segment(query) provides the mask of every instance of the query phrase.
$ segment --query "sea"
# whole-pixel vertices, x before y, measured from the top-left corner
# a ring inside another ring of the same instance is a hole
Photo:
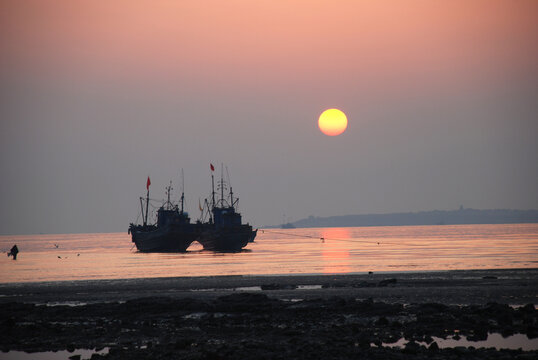
[[[0,250],[5,253],[0,258],[0,283],[32,282],[167,277],[234,275],[348,274],[375,272],[413,272],[450,270],[538,268],[538,224],[483,224],[470,225],[400,226],[279,229],[259,229],[256,239],[241,252],[231,253],[219,253],[203,250],[200,244],[194,242],[185,253],[142,253],[137,251],[127,233],[105,233],[46,235],[18,235],[0,236]],[[20,250],[16,261],[5,255],[15,243]]]

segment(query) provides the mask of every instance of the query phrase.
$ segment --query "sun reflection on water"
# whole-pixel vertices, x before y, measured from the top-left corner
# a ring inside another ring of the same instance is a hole
[[[321,231],[322,251],[321,253],[323,262],[323,273],[327,274],[340,273],[351,273],[349,244],[341,240],[350,240],[350,228],[325,228]]]

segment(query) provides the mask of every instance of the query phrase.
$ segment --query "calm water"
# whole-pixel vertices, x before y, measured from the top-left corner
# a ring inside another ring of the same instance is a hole
[[[203,251],[199,244],[193,243],[186,254],[151,254],[139,253],[132,246],[130,236],[124,233],[9,236],[0,236],[0,251],[6,252],[16,243],[20,251],[18,259],[14,261],[5,255],[0,257],[0,283],[15,282],[183,276],[278,274],[314,274],[375,272],[386,271],[415,271],[469,269],[538,268],[538,224],[508,224],[502,225],[409,226],[389,227],[283,229],[259,230],[256,242],[249,244],[244,252],[236,253],[215,253]]]

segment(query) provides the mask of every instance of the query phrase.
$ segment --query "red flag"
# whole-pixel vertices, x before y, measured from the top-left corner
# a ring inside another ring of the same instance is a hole
[[[215,169],[213,165],[213,164],[210,163],[210,167],[211,171],[214,171]]]
[[[147,182],[147,189],[149,192],[149,187],[151,184],[150,178],[148,175]]]

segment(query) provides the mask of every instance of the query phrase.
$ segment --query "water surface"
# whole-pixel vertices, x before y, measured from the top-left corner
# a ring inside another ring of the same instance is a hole
[[[20,251],[16,262],[4,255],[0,259],[0,283],[17,282],[186,276],[285,274],[319,274],[394,271],[416,271],[473,269],[538,268],[538,224],[496,224],[490,225],[396,226],[390,227],[279,229],[259,230],[255,242],[248,245],[244,251],[237,253],[216,253],[203,250],[198,243],[193,243],[186,253],[138,253],[127,233],[5,236],[0,236],[0,249],[5,253],[16,243]]]

